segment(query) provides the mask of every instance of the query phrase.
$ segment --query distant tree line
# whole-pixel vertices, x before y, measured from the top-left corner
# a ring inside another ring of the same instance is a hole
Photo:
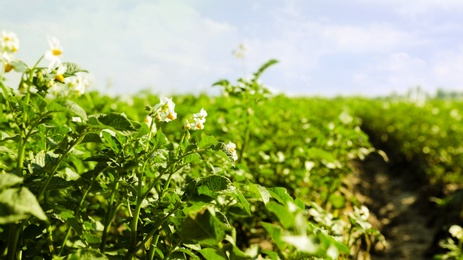
[[[387,96],[379,97],[379,99],[398,100],[410,100],[416,102],[423,102],[427,100],[436,100],[434,99],[441,100],[463,100],[463,90],[450,90],[441,88],[437,89],[435,93],[431,94],[425,90],[420,86],[415,87],[411,88],[404,94],[399,94],[395,92]]]

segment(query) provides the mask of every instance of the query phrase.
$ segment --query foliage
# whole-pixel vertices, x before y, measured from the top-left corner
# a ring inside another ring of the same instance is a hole
[[[251,79],[239,79],[237,85],[224,80],[214,84],[224,89],[224,95],[219,97],[198,96],[158,97],[149,94],[127,99],[106,97],[96,93],[85,92],[84,70],[74,64],[60,62],[61,49],[57,39],[50,39],[50,49],[32,68],[18,61],[14,63],[12,56],[2,60],[2,75],[11,71],[8,66],[12,66],[23,75],[17,91],[7,86],[0,76],[1,135],[0,142],[0,228],[1,256],[10,259],[24,258],[47,259],[164,259],[172,258],[215,259],[250,259],[262,257],[270,259],[331,258],[348,258],[358,241],[371,235],[381,236],[368,223],[366,210],[343,190],[343,180],[352,170],[350,160],[364,157],[371,149],[367,137],[359,128],[359,120],[337,101],[295,99],[273,95],[258,81],[261,74],[277,61],[271,60],[258,69]],[[42,58],[49,59],[48,67],[39,66]],[[353,204],[356,211],[348,210]]]

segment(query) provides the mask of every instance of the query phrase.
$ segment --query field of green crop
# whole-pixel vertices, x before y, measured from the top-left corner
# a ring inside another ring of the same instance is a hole
[[[59,42],[52,39],[50,49],[33,67],[14,59],[14,42],[4,34],[0,47],[0,147],[0,257],[6,259],[351,259],[360,251],[368,255],[373,243],[384,243],[384,236],[369,223],[369,211],[354,195],[347,181],[355,170],[353,162],[362,160],[375,149],[370,142],[371,137],[389,145],[407,161],[419,164],[431,186],[438,190],[461,186],[463,159],[461,103],[436,101],[420,105],[412,103],[353,98],[290,98],[283,95],[272,95],[259,80],[263,72],[277,61],[271,60],[256,71],[250,79],[222,80],[213,85],[223,90],[221,96],[189,95],[161,97],[146,93],[128,97],[109,97],[96,92],[86,92],[86,71],[75,64],[60,62]],[[447,256],[461,257],[462,231],[455,224],[440,247],[447,248]],[[4,73],[22,73],[20,86],[6,86]],[[451,200],[452,193],[448,192],[436,198],[442,205]],[[42,59],[48,62],[48,66],[39,65]]]

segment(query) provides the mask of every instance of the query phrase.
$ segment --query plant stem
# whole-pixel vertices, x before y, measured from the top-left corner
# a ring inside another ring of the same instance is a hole
[[[109,229],[111,225],[112,220],[117,207],[114,207],[114,202],[115,194],[118,189],[119,185],[119,178],[115,178],[113,185],[111,188],[112,190],[110,198],[110,201],[108,205],[108,209],[105,216],[104,225],[103,235],[102,240],[100,244],[100,248],[101,252],[104,252],[108,235]]]
[[[133,251],[137,243],[138,225],[139,217],[141,209],[141,205],[144,198],[143,191],[143,179],[142,181],[143,176],[143,172],[141,171],[137,174],[138,180],[137,197],[137,201],[136,206],[131,223],[131,230],[130,239],[129,252]]]
[[[53,243],[53,239],[52,226],[50,225],[49,224],[48,229],[49,235],[47,239],[49,247],[49,248],[51,255],[55,255],[55,251]]]
[[[85,191],[77,207],[75,208],[74,213],[77,220],[79,220],[80,217],[79,212],[80,214],[80,209],[82,206],[85,199],[92,187],[95,181],[97,176],[107,168],[108,167],[104,167],[100,170],[93,176],[89,186]],[[70,226],[67,231],[65,237],[63,241],[59,252],[58,255],[59,257],[63,252],[64,248],[72,230],[72,227]]]
[[[43,199],[46,190],[50,182],[51,181],[62,162],[66,157],[69,152],[83,140],[88,130],[84,130],[77,140],[65,150],[65,152],[60,156],[58,160],[53,166],[43,186],[42,187],[38,196],[38,200],[40,203]]]
[[[131,256],[132,255],[143,247],[143,246],[158,230],[167,219],[178,209],[179,209],[183,202],[179,201],[172,210],[150,231],[142,242],[138,243],[138,244],[132,252],[129,251],[129,255]]]
[[[171,247],[167,254],[166,253],[163,259],[170,259],[170,255],[175,251],[180,243],[182,243],[182,239],[178,239]]]
[[[10,225],[9,235],[8,246],[7,260],[16,260],[17,258],[16,259],[17,251],[16,253],[19,237],[23,226],[22,221],[21,223],[13,224]]]

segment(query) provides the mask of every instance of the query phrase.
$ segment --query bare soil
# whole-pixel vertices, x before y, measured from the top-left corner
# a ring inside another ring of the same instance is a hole
[[[431,259],[435,253],[435,237],[441,228],[435,219],[436,205],[430,201],[430,194],[426,180],[421,179],[423,175],[409,165],[390,162],[385,154],[379,153],[373,153],[356,165],[357,171],[352,178],[355,195],[359,201],[370,209],[370,222],[385,236],[387,244],[383,245],[378,243],[369,255],[357,257],[360,259],[377,259],[381,260],[390,259],[411,259],[416,260]]]

